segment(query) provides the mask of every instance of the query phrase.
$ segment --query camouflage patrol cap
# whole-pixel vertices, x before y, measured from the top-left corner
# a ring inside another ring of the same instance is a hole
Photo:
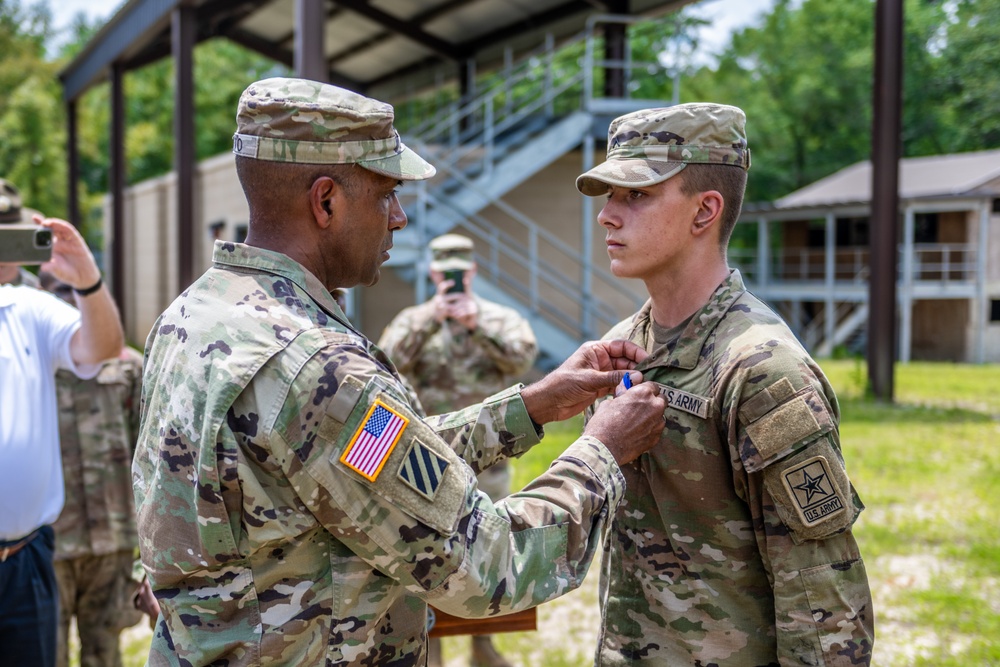
[[[750,168],[750,152],[747,146],[744,111],[736,107],[709,103],[689,103],[669,107],[641,110],[616,118],[609,126],[607,160],[577,178],[576,186],[586,196],[599,196],[605,194],[611,185],[625,187],[654,185],[670,178],[692,163],[729,165],[745,169]]]
[[[447,234],[437,237],[428,244],[432,253],[431,270],[437,271],[458,270],[470,270],[474,267],[473,251],[474,245],[472,240],[465,236],[457,234]]]
[[[370,171],[400,180],[419,180],[433,177],[435,169],[403,144],[393,125],[394,114],[392,106],[339,87],[310,80],[287,78],[271,78],[253,83],[244,90],[239,101],[233,151],[236,155],[262,160],[302,164],[356,164]]]

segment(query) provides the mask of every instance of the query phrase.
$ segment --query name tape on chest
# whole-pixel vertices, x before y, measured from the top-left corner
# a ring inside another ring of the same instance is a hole
[[[343,464],[357,472],[370,481],[375,481],[407,426],[409,419],[391,408],[380,400],[376,400],[369,409],[340,459]]]
[[[659,383],[655,383],[659,388],[660,392],[669,402],[669,407],[695,415],[703,419],[708,417],[711,399],[703,397],[672,387]]]

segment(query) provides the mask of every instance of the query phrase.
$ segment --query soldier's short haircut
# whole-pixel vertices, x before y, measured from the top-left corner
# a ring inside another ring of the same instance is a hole
[[[725,204],[720,224],[720,240],[721,250],[725,253],[732,233],[740,214],[747,182],[747,170],[726,165],[712,164],[689,164],[674,178],[679,178],[681,190],[686,196],[713,190],[718,191],[723,197]]]
[[[307,193],[315,181],[322,176],[329,176],[350,194],[354,193],[360,183],[361,169],[354,164],[302,164],[257,160],[236,154],[235,158],[237,175],[248,202],[252,209],[260,208],[287,207],[288,197]]]

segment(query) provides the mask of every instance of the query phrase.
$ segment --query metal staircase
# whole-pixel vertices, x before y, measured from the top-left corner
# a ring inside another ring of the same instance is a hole
[[[595,59],[600,24],[634,22],[632,17],[603,16],[592,19],[584,31],[555,50],[552,38],[514,64],[508,56],[504,69],[490,79],[477,95],[465,104],[453,103],[418,126],[403,129],[405,142],[439,169],[435,179],[406,185],[399,195],[411,224],[396,235],[392,264],[403,278],[415,284],[415,301],[427,299],[426,269],[429,256],[426,243],[435,236],[454,230],[475,238],[478,267],[477,291],[486,298],[516,308],[530,320],[539,341],[541,368],[561,363],[582,341],[598,336],[640,306],[643,301],[591,258],[593,252],[585,231],[578,248],[510,204],[504,196],[572,150],[582,146],[585,154],[593,150],[595,131],[603,137],[611,117],[639,108],[665,105],[663,101],[595,97],[595,79],[605,67],[621,68],[628,78],[633,69],[653,73],[659,64],[633,62],[628,54],[623,62]],[[584,206],[584,230],[587,224],[598,230],[590,204]]]
[[[830,357],[836,347],[843,345],[849,352],[856,353],[862,352],[865,347],[869,311],[868,304],[864,302],[842,302],[835,308],[833,330],[827,335],[826,319],[823,310],[807,324],[802,333],[801,339],[805,347],[817,357],[823,358]]]

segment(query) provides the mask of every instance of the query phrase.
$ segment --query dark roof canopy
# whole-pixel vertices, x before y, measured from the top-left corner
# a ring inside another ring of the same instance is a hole
[[[676,9],[693,0],[326,0],[322,3],[325,20],[323,42],[329,81],[383,99],[392,99],[412,90],[455,78],[458,64],[473,60],[478,68],[489,68],[502,58],[503,50],[509,46],[516,53],[537,47],[549,32],[557,39],[574,35],[584,28],[588,17],[603,13],[652,15]],[[293,68],[295,45],[295,15],[301,0],[128,0],[86,47],[61,73],[66,100],[74,99],[91,86],[106,79],[111,63],[118,63],[127,71],[171,54],[171,13],[178,6],[193,6],[197,16],[196,41],[222,36]]]

